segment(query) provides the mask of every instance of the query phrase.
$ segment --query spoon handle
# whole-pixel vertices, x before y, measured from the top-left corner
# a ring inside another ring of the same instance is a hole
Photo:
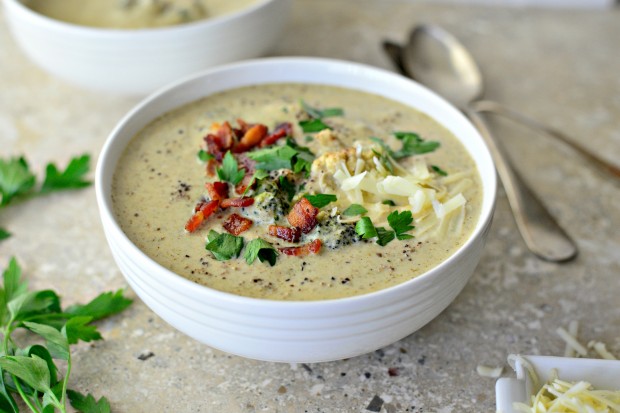
[[[481,100],[472,103],[472,108],[477,111],[482,112],[488,112],[497,114],[521,123],[533,129],[538,130],[561,141],[574,149],[601,169],[606,171],[617,178],[620,178],[620,166],[614,165],[595,154],[592,151],[581,145],[563,133],[523,114],[494,101]]]
[[[566,233],[558,224],[541,202],[525,184],[521,178],[511,166],[499,142],[493,137],[481,115],[473,107],[468,107],[463,110],[477,128],[487,144],[494,159],[498,173],[503,185],[518,228],[526,244],[531,251],[542,259],[557,262],[570,260],[576,256],[577,249],[574,243]]]

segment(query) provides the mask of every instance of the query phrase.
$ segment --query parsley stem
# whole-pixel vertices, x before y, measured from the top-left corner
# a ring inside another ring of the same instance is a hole
[[[37,407],[33,405],[29,397],[24,393],[18,378],[14,375],[11,375],[12,378],[14,382],[16,389],[22,398],[22,399],[31,410],[31,411],[36,413],[40,413],[40,411]]]

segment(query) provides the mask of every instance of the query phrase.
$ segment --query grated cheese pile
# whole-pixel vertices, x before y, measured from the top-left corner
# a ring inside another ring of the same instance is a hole
[[[615,391],[599,390],[594,389],[591,384],[585,381],[573,382],[569,382],[561,380],[556,376],[543,386],[536,395],[533,395],[530,405],[522,403],[514,403],[513,408],[519,412],[530,413],[620,413],[620,390]]]
[[[410,210],[416,222],[416,235],[420,236],[432,229],[436,230],[434,236],[442,236],[449,232],[457,234],[461,231],[465,214],[466,199],[463,195],[464,191],[474,184],[470,176],[472,171],[455,172],[445,176],[434,173],[422,157],[412,159],[412,165],[406,169],[400,164],[385,154],[381,155],[381,148],[377,146],[364,146],[358,143],[355,147],[325,153],[315,160],[312,167],[312,174],[319,186],[319,191],[338,194],[339,203],[341,208],[353,203],[362,205],[368,209],[368,215],[374,222],[383,223],[393,207],[382,203],[388,201],[393,202],[396,207],[402,210]],[[386,168],[385,156],[391,166],[391,170]]]

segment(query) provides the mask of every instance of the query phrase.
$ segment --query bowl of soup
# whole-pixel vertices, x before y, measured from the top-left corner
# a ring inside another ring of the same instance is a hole
[[[76,85],[97,91],[131,95],[145,95],[162,86],[179,78],[215,65],[262,56],[276,44],[288,19],[290,0],[24,0],[8,0],[3,2],[6,18],[12,35],[28,57],[46,71]]]
[[[472,275],[481,255],[495,205],[496,183],[494,164],[478,132],[457,109],[423,86],[393,73],[352,62],[302,57],[259,59],[212,69],[165,88],[147,98],[122,119],[110,135],[100,154],[96,175],[96,193],[105,235],[119,268],[140,298],[159,316],[184,333],[212,347],[249,358],[283,362],[313,362],[342,359],[370,352],[408,336],[429,322],[451,303]]]

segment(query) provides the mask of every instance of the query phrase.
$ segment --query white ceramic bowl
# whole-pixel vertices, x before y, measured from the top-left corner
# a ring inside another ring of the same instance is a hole
[[[151,309],[173,326],[195,339],[227,352],[255,359],[286,362],[315,362],[346,358],[372,351],[392,343],[416,331],[435,317],[449,305],[465,285],[478,263],[490,224],[496,196],[496,175],[490,155],[479,134],[460,112],[434,93],[412,81],[390,72],[354,63],[314,58],[272,58],[230,65],[208,71],[171,86],[147,98],[122,119],[110,135],[101,153],[96,172],[96,190],[104,231],[118,265],[134,290]],[[409,105],[428,114],[446,127],[461,140],[476,162],[482,177],[483,206],[481,216],[469,240],[445,262],[421,276],[396,286],[368,294],[347,298],[318,301],[280,301],[250,298],[217,291],[194,283],[162,267],[144,254],[125,236],[115,219],[110,198],[112,177],[119,157],[130,139],[144,126],[158,116],[182,105],[220,91],[248,85],[275,82],[296,82],[335,85],[382,95]]]
[[[537,394],[540,389],[549,379],[552,369],[556,370],[560,379],[567,381],[587,381],[597,389],[604,390],[620,390],[620,361],[614,360],[591,359],[547,356],[523,356],[521,357],[533,367],[539,380],[538,387],[535,386],[526,368],[520,359],[516,359],[515,366],[516,378],[500,378],[496,383],[496,405],[498,413],[519,413],[513,406],[513,402],[529,403],[531,396]]]
[[[69,82],[90,89],[114,93],[134,95],[144,95],[163,85],[195,72],[214,66],[239,60],[262,56],[276,43],[288,18],[291,0],[258,0],[255,5],[227,15],[176,26],[160,28],[132,30],[122,30],[95,28],[75,25],[52,19],[35,12],[24,5],[22,0],[3,0],[6,18],[13,36],[31,60],[47,71]]]

